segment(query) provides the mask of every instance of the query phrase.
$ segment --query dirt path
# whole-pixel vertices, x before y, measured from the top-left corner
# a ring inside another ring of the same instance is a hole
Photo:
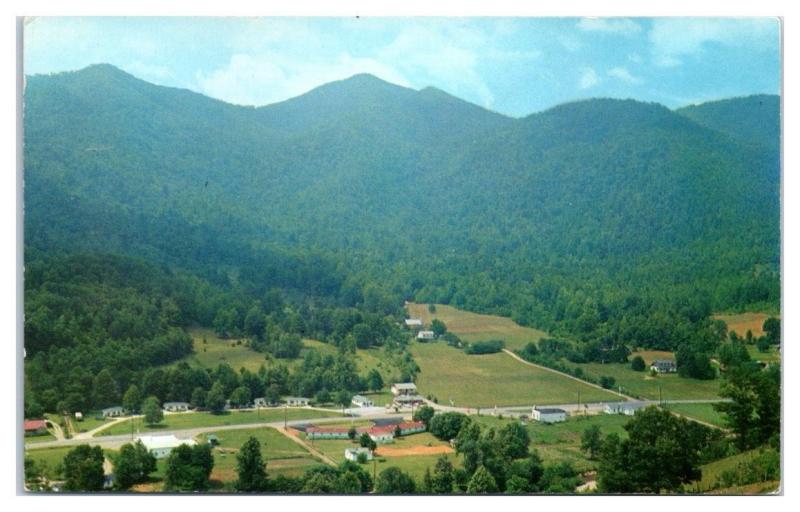
[[[507,354],[516,360],[524,364],[548,371],[576,381],[588,386],[616,395],[627,400],[637,401],[639,399],[604,388],[602,386],[588,382],[563,372],[558,371],[541,365],[530,362],[525,360],[513,352],[507,349],[503,349],[503,352]]]
[[[311,445],[307,443],[297,435],[297,431],[291,428],[287,429],[281,426],[282,427],[276,427],[276,429],[294,442],[301,446],[318,459],[332,466],[338,466],[335,462],[327,456],[317,450]]]
[[[418,455],[433,455],[454,453],[454,449],[449,446],[442,445],[440,446],[417,446],[406,448],[398,448],[382,446],[378,447],[374,455],[385,457],[398,457]]]
[[[93,437],[100,432],[107,429],[116,424],[133,418],[130,416],[124,416],[115,418],[89,431],[77,434],[73,437],[76,439],[88,439]]]
[[[57,441],[62,441],[66,438],[63,430],[60,425],[56,422],[48,419],[47,421],[50,425],[51,429],[51,433],[53,434]]]

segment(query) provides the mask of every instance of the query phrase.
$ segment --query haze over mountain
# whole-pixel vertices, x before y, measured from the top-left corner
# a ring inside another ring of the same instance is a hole
[[[31,254],[83,251],[121,253],[194,272],[224,285],[296,287],[310,293],[339,294],[350,282],[372,283],[397,299],[452,303],[470,309],[511,315],[524,323],[575,334],[581,322],[603,323],[604,304],[634,293],[650,298],[692,293],[705,297],[714,309],[734,309],[756,304],[777,304],[779,297],[780,214],[779,97],[763,96],[723,101],[672,111],[660,105],[627,100],[595,99],[566,104],[519,119],[501,116],[432,88],[414,91],[363,74],[322,86],[292,100],[259,108],[234,106],[187,91],[151,85],[106,64],[75,72],[27,78],[25,97],[26,250]]]

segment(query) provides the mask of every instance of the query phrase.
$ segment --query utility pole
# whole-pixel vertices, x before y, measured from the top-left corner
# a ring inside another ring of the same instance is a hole
[[[284,408],[284,430],[288,429],[287,428],[287,419],[288,403]]]
[[[580,412],[581,402],[581,394],[579,389],[578,394],[578,404],[577,411]]]
[[[659,385],[659,404],[662,405],[663,405],[662,392],[662,388],[660,384]]]

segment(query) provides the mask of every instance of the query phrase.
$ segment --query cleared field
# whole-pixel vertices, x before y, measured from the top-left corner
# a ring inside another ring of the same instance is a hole
[[[629,363],[595,363],[581,364],[567,363],[582,368],[585,374],[598,379],[602,376],[609,376],[615,379],[615,392],[621,385],[623,393],[645,399],[659,400],[659,387],[661,396],[664,400],[675,399],[712,399],[718,397],[722,379],[706,380],[707,381],[680,377],[676,374],[662,374],[652,377],[648,371],[638,372],[632,370]],[[648,351],[631,353],[630,360],[637,355],[642,355],[648,365],[656,358],[674,359],[674,355],[670,352],[664,352]]]
[[[208,435],[216,435],[221,444],[213,449],[215,464],[210,478],[223,487],[229,487],[237,478],[237,454],[242,445],[251,437],[258,439],[261,444],[261,450],[262,456],[267,463],[267,470],[268,476],[273,477],[280,475],[289,476],[299,476],[307,469],[322,462],[315,459],[300,445],[292,441],[276,430],[271,428],[256,428],[239,430],[215,432],[199,436],[200,441],[206,441]]]
[[[747,330],[751,331],[754,337],[758,337],[763,335],[763,324],[765,320],[771,316],[779,317],[779,315],[771,315],[764,313],[745,312],[745,313],[730,315],[714,315],[713,318],[723,320],[727,325],[729,331],[733,331],[743,338],[746,334]]]
[[[162,423],[154,426],[147,426],[141,417],[133,419],[133,432],[156,432],[160,431],[243,424],[275,422],[284,420],[284,408],[277,408],[257,411],[235,411],[225,414],[215,415],[207,412],[185,413],[166,415]],[[339,413],[325,411],[295,408],[289,408],[286,412],[287,421],[315,418],[340,416]],[[131,420],[125,420],[99,433],[100,436],[123,434],[131,433]]]
[[[715,461],[705,465],[701,466],[702,475],[700,481],[696,482],[692,487],[695,492],[704,492],[713,488],[717,481],[724,471],[735,469],[738,464],[754,458],[759,455],[760,449],[754,449]],[[753,493],[764,492],[760,487],[766,487],[767,490],[773,490],[773,486],[770,483],[766,482],[761,484],[754,484],[744,487],[754,487],[749,492]],[[737,492],[727,488],[726,492],[734,493]],[[745,492],[742,488],[739,492]]]
[[[723,415],[715,410],[712,404],[666,404],[664,408],[690,418],[692,418],[721,427],[725,428],[726,426]]]
[[[570,462],[581,472],[596,469],[598,461],[590,461],[585,453],[580,449],[582,433],[591,426],[597,425],[604,436],[616,432],[622,439],[628,436],[623,427],[631,418],[620,415],[602,415],[569,416],[565,422],[552,424],[543,424],[534,421],[526,423],[526,428],[529,434],[531,441],[529,448],[537,451],[545,463]],[[473,419],[483,425],[499,428],[504,425],[519,420],[501,419],[490,416],[474,416]]]
[[[496,406],[560,404],[577,402],[579,393],[582,402],[617,400],[616,395],[549,371],[524,364],[503,353],[484,355],[470,355],[441,343],[414,343],[411,350],[414,357],[421,369],[416,382],[421,394],[435,396],[443,405],[452,399],[455,406],[472,407],[492,407]]]
[[[450,306],[436,304],[436,313],[429,313],[427,304],[408,303],[407,308],[410,316],[414,318],[421,318],[425,325],[429,325],[433,318],[437,318],[445,323],[448,330],[465,340],[470,342],[497,339],[504,340],[507,348],[514,350],[522,347],[530,341],[536,341],[548,335],[544,332],[536,329],[520,326],[509,318],[491,315],[478,314],[457,309]]]
[[[765,352],[760,352],[756,346],[752,345],[747,345],[747,349],[750,356],[752,360],[761,361],[767,363],[781,363],[781,353],[774,347],[770,347],[769,351]]]

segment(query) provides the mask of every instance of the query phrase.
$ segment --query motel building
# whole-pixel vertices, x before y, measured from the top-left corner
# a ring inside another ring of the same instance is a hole
[[[173,435],[168,435],[148,436],[140,436],[136,439],[142,442],[146,449],[157,459],[167,458],[173,449],[181,445],[195,446],[196,442],[192,439],[179,439]]]

